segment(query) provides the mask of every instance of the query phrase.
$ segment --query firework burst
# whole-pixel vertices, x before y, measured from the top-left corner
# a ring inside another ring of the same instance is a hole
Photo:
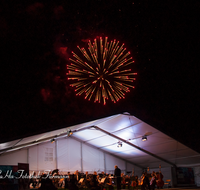
[[[115,41],[108,42],[108,38],[106,37],[104,43],[101,36],[98,40],[94,38],[94,42],[89,41],[88,46],[88,51],[85,50],[85,48],[81,48],[77,46],[80,51],[79,55],[72,52],[74,58],[70,58],[71,64],[67,65],[68,73],[66,73],[68,76],[68,80],[72,80],[71,85],[73,87],[75,87],[76,95],[85,94],[85,99],[91,100],[94,96],[94,102],[98,101],[106,104],[106,100],[111,99],[114,103],[120,99],[125,97],[125,93],[130,91],[129,89],[134,87],[132,84],[135,79],[134,76],[138,74],[130,71],[132,70],[127,68],[134,62],[130,56],[130,52],[127,52],[123,44],[119,47],[119,41],[113,40]]]

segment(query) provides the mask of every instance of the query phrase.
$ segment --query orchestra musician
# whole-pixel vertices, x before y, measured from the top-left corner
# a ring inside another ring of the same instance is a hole
[[[116,178],[117,190],[121,189],[121,172],[120,167],[119,169],[117,165],[115,165],[115,168],[114,175]]]
[[[114,188],[112,184],[112,179],[113,178],[109,177],[109,180],[107,184],[108,185],[108,189],[110,190],[114,190]]]
[[[69,190],[78,190],[77,181],[77,176],[75,174],[71,174],[73,175],[70,175],[68,186]]]
[[[90,188],[92,189],[99,190],[100,188],[99,183],[98,185],[97,172],[94,172],[94,173],[91,179],[90,184]]]
[[[157,180],[156,183],[158,189],[159,189],[163,188],[164,184],[163,177],[163,173],[162,175],[161,171],[157,172],[156,173]]]
[[[68,189],[70,178],[70,172],[68,172],[68,174],[66,178],[65,179],[65,189]]]
[[[155,190],[156,181],[157,177],[156,179],[156,173],[153,171],[151,175],[150,185],[150,189],[153,190]]]
[[[150,189],[150,185],[149,178],[147,176],[147,172],[144,172],[141,177],[141,190],[143,190]]]
[[[122,181],[121,179],[121,187],[124,189],[126,189],[126,185],[127,186],[129,190],[130,187],[130,179],[131,181],[130,176],[126,175],[126,177],[123,173],[121,176]]]
[[[126,185],[126,183],[124,173],[121,173],[121,183],[122,189],[125,189]]]
[[[137,176],[132,176],[132,178],[134,178],[131,183],[131,186],[135,188],[137,189],[135,190],[138,190],[138,176],[136,175]]]
[[[101,172],[98,176],[99,185],[101,190],[103,190],[107,180],[106,174],[103,172]]]

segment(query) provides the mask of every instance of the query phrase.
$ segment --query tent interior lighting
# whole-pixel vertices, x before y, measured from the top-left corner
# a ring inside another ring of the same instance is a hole
[[[122,142],[119,141],[117,147],[119,147],[117,148],[122,147]]]
[[[147,136],[146,135],[142,137],[142,141],[146,141],[147,140]]]

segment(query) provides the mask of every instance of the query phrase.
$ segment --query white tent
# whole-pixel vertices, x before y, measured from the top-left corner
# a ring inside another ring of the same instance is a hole
[[[16,165],[19,163],[28,163],[30,171],[40,171],[58,169],[63,172],[78,170],[82,172],[104,171],[108,173],[113,173],[114,165],[118,165],[122,172],[134,171],[137,176],[141,175],[142,170],[148,168],[155,171],[161,170],[164,174],[164,180],[168,179],[172,179],[172,168],[179,167],[192,167],[200,165],[200,154],[177,141],[137,118],[127,113],[119,114],[85,123],[48,132],[0,144],[0,165]],[[148,139],[145,141],[141,141],[144,137]],[[69,135],[70,131],[72,131],[73,135]],[[51,140],[55,140],[54,144]]]

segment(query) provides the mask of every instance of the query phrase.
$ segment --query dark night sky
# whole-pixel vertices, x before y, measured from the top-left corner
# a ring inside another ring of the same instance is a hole
[[[11,4],[7,0],[2,0],[0,4],[0,15],[1,73],[1,84],[0,103],[1,107],[0,124],[1,130],[0,137],[2,142],[67,126],[120,113],[127,112],[133,115],[200,152],[198,131],[199,125],[199,84],[198,75],[199,71],[197,58],[198,54],[200,19],[199,15],[200,3],[196,1],[160,1],[156,0],[132,1],[119,0],[113,1],[96,0],[92,1],[87,0],[67,1],[27,1]],[[126,95],[126,98],[116,103],[109,102],[105,105],[84,100],[84,96],[76,97],[66,78],[66,66],[71,50],[75,51],[77,45],[87,47],[83,41],[88,38],[92,40],[97,36],[108,36],[109,40],[115,39],[125,43],[135,61],[133,68],[138,74],[134,89]]]

